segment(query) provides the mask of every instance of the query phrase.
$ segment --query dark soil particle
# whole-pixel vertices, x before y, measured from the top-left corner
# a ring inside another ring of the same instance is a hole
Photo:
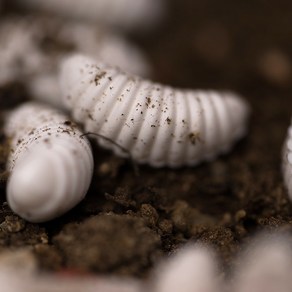
[[[129,160],[117,158],[112,154],[95,146],[95,170],[92,184],[85,200],[65,216],[41,225],[27,223],[12,214],[5,201],[5,182],[0,185],[1,200],[0,217],[0,249],[31,247],[42,269],[57,271],[69,268],[88,272],[130,275],[144,277],[158,261],[188,242],[201,242],[212,245],[218,253],[225,267],[229,270],[243,242],[248,241],[258,230],[284,230],[292,234],[292,208],[282,181],[281,168],[281,151],[292,112],[292,41],[292,5],[290,0],[271,1],[255,0],[251,1],[215,0],[196,1],[190,0],[172,0],[167,2],[170,6],[168,16],[160,28],[146,36],[131,36],[148,55],[154,67],[154,80],[175,86],[197,88],[231,89],[243,95],[251,105],[252,113],[248,135],[234,147],[230,153],[193,168],[169,169],[156,169],[146,166],[139,166]],[[0,88],[1,109],[9,108],[27,97],[25,90],[20,90],[19,84]],[[4,162],[7,156],[5,142],[2,138],[0,149],[0,166],[3,172],[0,178],[5,179]],[[191,137],[194,143],[199,142],[199,136]]]

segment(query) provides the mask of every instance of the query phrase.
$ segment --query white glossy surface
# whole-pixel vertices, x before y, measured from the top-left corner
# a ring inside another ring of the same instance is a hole
[[[83,124],[86,131],[95,133],[108,139],[97,138],[99,144],[114,151],[118,155],[125,157],[129,155],[139,163],[147,163],[156,167],[166,166],[175,167],[186,165],[194,165],[204,160],[209,160],[229,150],[234,143],[246,133],[249,108],[245,101],[234,93],[224,92],[176,89],[136,77],[108,65],[80,55],[76,55],[65,60],[61,67],[60,81],[65,106],[70,110],[75,121]]]

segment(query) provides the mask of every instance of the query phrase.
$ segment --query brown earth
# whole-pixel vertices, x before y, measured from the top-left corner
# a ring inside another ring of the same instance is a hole
[[[273,5],[271,1],[257,0],[252,1],[210,0],[199,1],[187,0],[167,0],[170,6],[169,15],[159,29],[148,36],[131,36],[149,56],[154,68],[154,80],[180,87],[199,88],[231,89],[243,94],[253,109],[248,136],[237,144],[231,153],[221,157],[210,163],[205,163],[193,168],[169,169],[155,169],[145,166],[137,166],[124,159],[116,158],[110,153],[95,147],[96,167],[92,184],[86,199],[72,211],[60,218],[45,224],[29,224],[11,213],[5,201],[5,171],[1,175],[0,243],[1,249],[25,247],[30,247],[34,252],[42,269],[61,271],[65,269],[83,272],[100,272],[144,277],[155,263],[166,255],[173,252],[186,242],[199,240],[214,246],[226,267],[230,267],[243,242],[248,241],[255,232],[265,228],[270,230],[283,229],[292,232],[292,209],[283,184],[281,172],[281,151],[292,112],[292,85],[291,81],[292,71],[292,1],[282,0]],[[13,84],[0,91],[2,109],[12,105],[26,95],[22,86]],[[6,157],[6,140],[2,137],[2,146],[0,153],[0,164],[3,171]]]

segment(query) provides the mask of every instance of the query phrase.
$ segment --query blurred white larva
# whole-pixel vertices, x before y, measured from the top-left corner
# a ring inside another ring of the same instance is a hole
[[[292,125],[290,125],[288,129],[288,132],[287,137],[284,144],[283,151],[283,158],[282,167],[284,182],[288,191],[288,194],[291,201],[292,199]]]
[[[0,86],[9,82],[17,80],[24,83],[32,97],[54,105],[60,107],[60,95],[59,84],[57,78],[58,66],[61,58],[70,52],[79,52],[90,55],[93,58],[101,59],[105,62],[123,68],[123,69],[142,76],[148,76],[150,71],[148,63],[145,57],[139,49],[132,45],[119,35],[110,32],[99,26],[79,23],[75,22],[70,23],[52,18],[46,17],[38,17],[31,16],[27,17],[17,17],[7,18],[0,21]]]
[[[116,154],[123,156],[131,155],[133,159],[140,163],[147,163],[156,167],[166,166],[175,167],[186,165],[194,165],[203,160],[213,159],[217,154],[227,151],[237,139],[241,138],[246,132],[249,108],[245,101],[231,93],[220,93],[213,91],[178,90],[129,75],[117,69],[80,55],[75,55],[65,60],[61,67],[60,80],[65,106],[72,111],[72,115],[76,122],[83,123],[86,131],[95,133],[99,135],[98,141],[100,145],[113,149]],[[126,149],[127,153],[121,149]]]
[[[21,5],[28,8],[33,8],[37,10],[41,10],[67,17],[100,23],[107,26],[113,26],[117,29],[130,30],[148,27],[153,27],[160,19],[164,11],[167,1],[163,0],[82,0],[84,1],[76,0],[49,0],[51,1],[43,0],[15,0]]]
[[[11,152],[8,160],[7,167],[10,175],[7,186],[7,201],[12,210],[20,216],[29,221],[34,222],[41,222],[49,220],[59,216],[72,208],[83,199],[88,189],[91,180],[93,169],[93,158],[89,142],[82,135],[82,134],[75,124],[69,121],[67,117],[55,110],[42,104],[31,102],[19,106],[7,115],[4,128],[5,133],[11,141]]]

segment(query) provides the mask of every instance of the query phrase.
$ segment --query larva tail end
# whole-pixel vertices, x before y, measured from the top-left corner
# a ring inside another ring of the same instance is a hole
[[[96,62],[92,59],[84,56],[80,54],[75,54],[67,57],[63,59],[61,63],[59,77],[59,79],[61,91],[64,97],[68,93],[72,87],[82,80],[83,77],[86,76],[89,67],[94,65]]]
[[[250,115],[251,111],[249,104],[242,98],[239,96],[235,94],[231,93],[227,93],[225,97],[226,102],[228,106],[229,112],[231,116],[231,121],[230,121],[233,125],[234,132],[233,134],[235,139],[239,139],[243,137],[246,133],[247,131],[248,119]]]

